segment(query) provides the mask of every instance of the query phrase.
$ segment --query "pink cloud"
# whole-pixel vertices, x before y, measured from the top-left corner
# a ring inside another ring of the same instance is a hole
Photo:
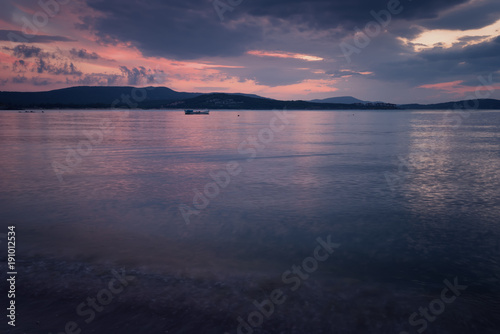
[[[418,88],[433,89],[442,90],[454,93],[455,91],[456,93],[458,89],[462,88],[461,84],[463,83],[463,80],[458,80],[456,81],[448,82],[433,84],[428,84],[419,86]]]
[[[432,89],[435,90],[444,91],[448,93],[453,94],[456,96],[463,96],[469,93],[479,91],[498,90],[500,89],[500,85],[489,87],[483,86],[478,84],[478,86],[469,86],[463,85],[463,80],[458,80],[454,81],[434,84],[430,84],[422,85],[416,88]]]
[[[249,51],[247,52],[248,54],[262,57],[269,57],[286,58],[299,59],[309,61],[319,61],[323,60],[323,58],[310,55],[294,53],[289,52],[273,51],[266,51],[252,50],[254,51]]]

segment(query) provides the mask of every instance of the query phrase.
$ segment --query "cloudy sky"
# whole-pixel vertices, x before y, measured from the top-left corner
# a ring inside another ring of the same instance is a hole
[[[495,0],[323,0],[105,0],[2,0],[0,7],[0,91],[40,91],[80,85],[101,85],[166,86],[178,91],[205,92],[242,92],[282,99],[310,99],[349,95],[366,100],[380,100],[397,103],[418,102],[423,103],[440,102],[465,98],[477,90],[488,92],[495,91],[491,97],[500,99],[500,1]]]

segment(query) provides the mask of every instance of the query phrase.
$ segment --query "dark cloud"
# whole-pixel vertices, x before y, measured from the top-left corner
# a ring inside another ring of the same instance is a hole
[[[461,84],[462,85],[464,86],[475,87],[477,88],[483,86],[498,85],[500,82],[500,72],[492,72],[492,73],[481,75],[475,77],[471,77],[470,76],[468,80],[463,80]]]
[[[492,69],[498,69],[500,50],[500,36],[492,40],[466,47],[456,47],[449,49],[434,48],[434,49],[420,53],[422,58],[429,61],[442,61],[444,60],[449,61],[472,62],[476,63],[478,65],[485,65],[485,62],[491,61]]]
[[[57,57],[56,53],[45,52],[40,48],[33,46],[28,46],[24,44],[21,44],[16,46],[12,48],[7,47],[3,47],[3,49],[11,52],[13,56],[20,58],[26,58],[24,59],[31,58],[53,58],[53,59]]]
[[[0,79],[0,86],[3,86],[8,83],[9,79]]]
[[[421,22],[423,26],[429,29],[439,29],[462,30],[478,29],[492,24],[500,18],[500,1],[476,1],[470,3],[466,6],[461,6],[455,10],[452,10],[442,15],[435,19]]]
[[[12,82],[18,84],[24,83],[28,81],[28,80],[25,76],[17,75],[17,76],[12,78]]]
[[[61,36],[39,35],[35,35],[25,34],[21,31],[13,30],[0,30],[0,41],[9,41],[19,43],[40,43],[63,42],[75,41],[66,37]]]
[[[413,25],[409,26],[407,24],[403,25],[391,26],[391,33],[397,36],[404,38],[410,39],[410,40],[415,38],[425,31],[425,28],[418,26]]]
[[[31,79],[31,83],[36,86],[44,86],[52,84],[52,82],[48,79],[46,78],[34,77]]]
[[[94,73],[90,74],[86,74],[76,79],[71,79],[67,78],[66,83],[70,85],[74,85],[97,86],[110,86],[121,83],[123,77],[119,75],[102,73]]]
[[[33,46],[29,46],[22,44],[23,45],[18,45],[13,48],[4,47],[4,49],[10,51],[15,56],[22,59],[19,59],[13,62],[11,70],[15,73],[24,73],[28,71],[35,72],[41,74],[45,73],[57,75],[64,75],[81,76],[82,72],[71,62],[69,62],[60,57],[60,51],[53,53],[45,52],[40,48]],[[29,62],[24,59],[30,59],[34,57],[34,61]]]
[[[135,85],[148,84],[158,83],[156,79],[156,74],[164,74],[164,71],[154,71],[150,69],[147,69],[141,66],[137,68],[132,68],[130,69],[125,66],[120,66],[119,68],[123,75],[127,80],[127,84],[131,85]]]
[[[42,49],[39,48],[34,46],[19,45],[9,50],[13,51],[13,55],[19,58],[25,58],[38,57],[42,54]],[[7,49],[9,48],[4,48]]]
[[[98,85],[109,86],[123,84],[133,85],[154,84],[160,84],[166,82],[166,74],[161,70],[157,70],[147,69],[143,67],[135,68],[130,69],[122,65],[120,68],[122,75],[102,73],[94,73],[82,75],[78,78],[66,79],[66,83],[73,85],[91,85],[89,86]]]
[[[240,6],[242,11],[247,10],[250,15],[275,18],[297,23],[304,22],[308,24],[312,27],[322,29],[342,27],[348,29],[352,29],[356,26],[361,28],[368,22],[374,19],[370,13],[372,11],[379,13],[386,10],[390,1],[386,0],[352,0],[348,2],[340,0],[314,0],[308,1],[290,0],[280,0],[271,2],[263,0],[246,1]],[[391,15],[394,20],[404,19],[407,20],[417,20],[422,19],[437,18],[443,10],[449,9],[461,4],[468,2],[470,0],[424,0],[411,2],[394,0],[398,3],[395,7],[402,8],[401,12],[396,15]]]
[[[79,28],[93,30],[103,43],[112,44],[120,42],[130,42],[148,56],[160,56],[178,59],[192,59],[216,56],[222,57],[236,56],[258,46],[262,47],[269,46],[269,33],[278,26],[288,30],[301,25],[303,30],[318,31],[329,31],[333,28],[337,28],[337,39],[350,34],[355,27],[363,28],[368,22],[374,20],[370,12],[387,11],[388,0],[353,0],[348,2],[339,0],[285,0],[266,1],[262,0],[244,1],[232,10],[224,13],[225,21],[221,22],[212,2],[201,0],[186,1],[182,0],[151,0],[146,3],[136,0],[86,0],[88,6],[102,15],[93,17],[83,16]],[[420,20],[438,18],[441,13],[470,0],[420,0],[411,2],[401,1],[402,11],[396,15],[392,15],[393,20]]]
[[[27,66],[28,67],[26,62],[24,60],[20,59],[15,61],[12,66],[12,71],[16,73],[23,73],[27,71],[28,70]]]
[[[465,47],[456,47],[448,49],[440,48],[436,48],[421,52],[415,55],[411,55],[406,58],[395,61],[373,64],[371,70],[375,72],[375,77],[385,81],[408,82],[415,86],[428,83],[433,83],[448,82],[458,80],[462,80],[472,82],[477,82],[477,76],[486,76],[499,70],[498,56],[500,53],[500,36],[495,39],[478,44]]]
[[[49,61],[39,57],[36,61],[36,72],[41,74],[42,73],[47,73],[57,75],[66,75],[81,76],[82,72],[77,69],[73,63],[69,63],[54,64]]]
[[[74,48],[70,50],[70,53],[73,57],[82,59],[91,60],[96,60],[100,58],[101,58],[97,53],[93,52],[89,52],[85,49],[80,49],[78,50]]]
[[[104,14],[93,22],[87,22],[103,43],[111,44],[121,41],[130,42],[137,47],[147,56],[160,56],[178,59],[193,59],[208,56],[234,56],[243,53],[249,49],[252,43],[262,38],[263,33],[262,28],[258,23],[243,21],[230,26],[221,22],[210,2],[199,0],[189,2],[178,0],[168,1],[152,0],[146,4],[133,0],[111,0],[107,1],[87,0],[90,7]]]

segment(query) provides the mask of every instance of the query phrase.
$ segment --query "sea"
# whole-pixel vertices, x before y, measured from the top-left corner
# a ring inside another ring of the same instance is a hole
[[[299,333],[492,334],[500,331],[500,110],[395,110],[300,111],[286,110],[212,110],[209,115],[184,115],[183,110],[68,110],[0,111],[0,267],[3,277],[15,277],[15,296],[7,296],[7,288],[2,289],[2,333],[126,333]],[[14,327],[10,306],[15,300]]]

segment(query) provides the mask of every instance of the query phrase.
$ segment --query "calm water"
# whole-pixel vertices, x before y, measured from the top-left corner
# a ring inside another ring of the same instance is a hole
[[[17,258],[19,269],[18,326],[11,333],[63,332],[65,323],[75,321],[84,332],[105,333],[237,333],[238,317],[245,319],[257,308],[251,303],[268,299],[273,290],[279,287],[288,299],[252,330],[261,333],[418,333],[500,333],[500,176],[500,111],[475,111],[457,127],[443,120],[444,112],[358,111],[290,111],[285,125],[272,111],[213,111],[211,115],[186,116],[180,111],[51,111],[29,114],[0,111],[0,208],[3,234],[9,224],[17,227]],[[75,311],[76,306],[108,285],[111,270],[123,269],[135,277],[134,282],[88,324]],[[294,292],[281,275],[313,254],[319,237],[326,241],[328,236],[340,245],[326,261],[317,264]],[[452,303],[434,302],[434,315],[416,315],[410,325],[409,317],[435,300],[453,279],[466,286]],[[210,175],[224,174],[229,161],[239,168],[218,187]],[[192,198],[206,187],[213,192],[207,203]],[[197,209],[187,223],[178,207]],[[6,269],[4,251],[2,269]]]

